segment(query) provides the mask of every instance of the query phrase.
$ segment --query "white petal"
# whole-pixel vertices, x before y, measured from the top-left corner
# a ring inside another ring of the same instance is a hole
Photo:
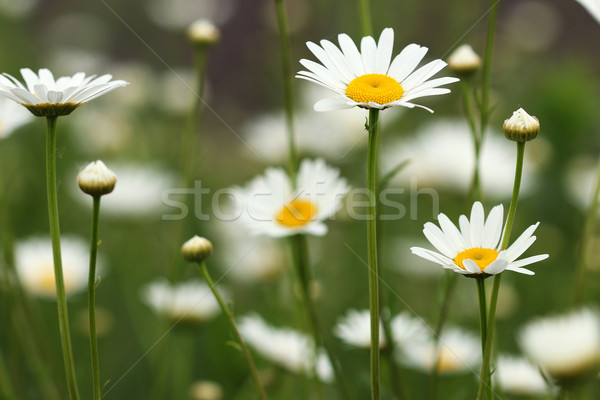
[[[26,84],[27,88],[30,92],[34,92],[34,86],[37,84],[41,83],[39,78],[38,77],[31,69],[27,68],[24,68],[20,70],[20,71]]]
[[[444,88],[434,88],[432,89],[428,89],[421,91],[416,92],[412,92],[408,94],[402,96],[402,101],[407,102],[418,98],[434,96],[447,94],[451,92],[450,89]]]
[[[55,82],[53,75],[51,71],[45,68],[41,68],[38,73],[40,82],[46,86],[49,90],[54,90],[56,89]]]
[[[49,102],[48,101],[48,95],[47,97],[48,92],[46,86],[42,84],[38,84],[34,85],[34,94],[39,98],[40,102],[45,103]]]
[[[475,202],[472,207],[470,221],[470,231],[469,236],[471,240],[471,245],[474,247],[481,247],[483,230],[484,228],[484,212],[482,204],[479,202]]]
[[[425,224],[423,232],[432,245],[439,251],[446,256],[452,259],[457,255],[460,250],[453,248],[452,243],[448,241],[443,232],[434,224],[429,222]]]
[[[394,32],[392,28],[387,28],[382,31],[380,36],[376,52],[376,61],[375,72],[379,74],[387,74],[390,64],[393,49],[394,37]]]
[[[496,260],[491,263],[485,268],[483,272],[493,275],[499,274],[505,270],[509,264],[507,260],[498,257]]]
[[[361,55],[352,39],[346,34],[341,34],[337,36],[341,48],[347,61],[349,66],[356,77],[357,76],[364,75],[365,71],[362,60]]]
[[[431,77],[436,74],[443,69],[447,64],[443,61],[438,59],[431,62],[423,66],[414,72],[404,80],[405,81],[400,82],[402,86],[405,91],[409,91],[424,82]]]
[[[325,40],[321,40],[321,45],[331,60],[335,65],[345,80],[349,82],[355,78],[355,76],[346,58],[339,48],[329,41]]]
[[[352,77],[348,79],[339,69],[333,61],[328,53],[322,48],[314,43],[310,42],[305,43],[309,49],[326,68],[331,72],[346,80],[347,84]]]
[[[14,88],[10,90],[13,94],[22,100],[22,103],[34,105],[40,104],[40,100],[38,98],[28,91],[24,89],[20,88]]]
[[[340,110],[347,109],[354,107],[354,105],[348,103],[347,99],[342,97],[338,97],[336,98],[326,98],[319,101],[314,105],[314,110],[319,112]]]
[[[361,57],[366,74],[371,74],[376,72],[375,69],[376,56],[377,46],[372,36],[367,36],[362,38],[361,45]]]
[[[447,239],[452,242],[454,248],[460,251],[466,248],[466,244],[462,236],[459,231],[446,215],[442,213],[438,215],[438,221]]]
[[[503,205],[498,205],[493,208],[489,214],[485,223],[482,240],[481,247],[486,248],[495,249],[497,246],[499,241],[502,234],[503,226]]]
[[[327,69],[323,66],[310,60],[303,59],[299,62],[316,75],[318,79],[330,86],[336,88],[336,90],[346,90],[346,86],[338,77],[334,75]]]
[[[483,272],[481,270],[479,267],[474,261],[469,259],[465,259],[462,263],[466,270],[471,273],[475,274],[479,274]]]
[[[524,253],[533,243],[537,239],[533,236],[531,236],[535,231],[539,223],[539,222],[526,229],[512,245],[506,250],[507,254],[506,258],[512,262]]]
[[[415,44],[410,44],[403,49],[399,55],[395,57],[388,71],[388,75],[401,82],[411,73],[412,73],[417,66],[421,61],[429,49]]]
[[[536,274],[532,271],[524,268],[519,268],[507,267],[506,270],[508,270],[519,273],[529,275],[534,275]]]
[[[62,102],[63,95],[62,92],[54,91],[49,91],[48,94],[47,93],[49,103],[57,104]]]
[[[538,255],[529,257],[510,263],[510,267],[513,268],[519,268],[537,262],[547,259],[549,256],[548,254],[544,254],[542,255]]]
[[[461,215],[459,218],[459,226],[467,248],[469,248],[476,247],[471,243],[470,236],[470,225],[468,219],[465,215]]]
[[[23,100],[16,96],[10,92],[6,90],[0,89],[0,94],[3,95],[8,98],[19,104],[23,103]]]
[[[413,254],[438,264],[445,266],[451,265],[453,264],[452,260],[440,254],[427,249],[422,248],[418,247],[413,247],[410,249]]]

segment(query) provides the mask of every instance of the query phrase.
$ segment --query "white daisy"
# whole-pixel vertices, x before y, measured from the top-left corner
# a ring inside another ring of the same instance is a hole
[[[597,160],[584,156],[578,156],[569,162],[563,181],[566,193],[571,203],[575,205],[584,212],[588,210],[592,197],[597,177]]]
[[[498,359],[496,368],[493,376],[496,383],[504,393],[521,396],[541,396],[549,394],[550,390],[538,368],[523,358],[514,356],[500,355]]]
[[[17,275],[24,289],[31,294],[41,297],[51,299],[56,297],[53,251],[50,238],[33,238],[17,242],[15,248],[15,264]],[[87,288],[89,269],[89,242],[76,238],[64,236],[61,239],[62,264],[65,289],[67,296],[83,291]]]
[[[28,68],[23,68],[21,71],[26,87],[14,77],[6,73],[0,76],[0,94],[24,106],[36,116],[54,117],[69,114],[82,104],[129,83],[121,80],[111,81],[112,76],[107,74],[99,77],[93,75],[88,77],[82,72],[77,73],[70,77],[61,77],[55,80],[52,72],[47,69],[39,69],[38,75]]]
[[[286,172],[282,169],[268,168],[265,174],[256,178],[248,184],[246,188],[237,191],[235,198],[240,218],[254,234],[275,237],[282,237],[302,233],[323,236],[327,231],[327,227],[323,221],[336,213],[342,205],[342,199],[349,189],[345,179],[339,177],[339,170],[329,167],[322,159],[302,161],[298,172],[296,189],[294,189]]]
[[[433,330],[420,318],[412,316],[406,312],[401,312],[392,318],[391,327],[394,342],[399,348],[420,342],[426,342],[431,340]]]
[[[27,123],[33,118],[31,114],[17,104],[3,97],[0,97],[0,140],[8,137],[14,130]]]
[[[412,246],[411,251],[416,255],[441,265],[445,268],[470,277],[479,277],[499,274],[505,270],[509,270],[533,276],[534,272],[522,267],[548,258],[547,254],[532,256],[516,261],[534,242],[536,238],[533,234],[540,222],[531,226],[506,250],[500,250],[501,238],[504,230],[502,205],[495,206],[485,220],[484,215],[484,210],[481,202],[475,202],[472,208],[470,221],[465,215],[461,215],[459,221],[460,231],[444,213],[439,214],[438,219],[441,229],[436,225],[430,222],[426,223],[423,231],[428,240],[439,252]]]
[[[315,349],[313,340],[305,335],[294,330],[285,328],[276,328],[269,325],[258,315],[243,316],[238,323],[238,327],[247,344],[253,348],[266,359],[294,373],[302,373],[310,376],[314,374],[315,369],[320,380],[330,383],[333,379],[333,370],[328,358],[322,350],[317,351],[316,368],[314,367]]]
[[[371,345],[370,312],[369,310],[349,310],[346,315],[339,319],[334,329],[335,335],[348,345],[356,347],[369,348]],[[385,347],[385,339],[382,327],[380,323],[379,336],[380,334],[379,341],[380,347]]]
[[[399,358],[401,363],[409,367],[429,372],[436,366],[439,373],[457,373],[476,370],[481,361],[481,343],[479,338],[475,335],[456,328],[445,328],[439,341],[438,357],[436,362],[435,358],[436,348],[436,344],[431,335],[426,341],[420,340],[413,342],[405,342],[399,353]]]
[[[589,309],[583,309],[569,314],[538,319],[528,323],[519,333],[519,343],[522,350],[529,359],[551,377],[557,380],[575,378],[595,370],[600,366],[600,317],[597,312]]]
[[[142,299],[158,314],[164,315],[173,320],[177,321],[181,320],[187,322],[203,322],[212,318],[220,312],[219,305],[209,287],[205,284],[197,280],[193,280],[173,285],[163,278],[145,286],[142,291]]]
[[[339,48],[329,41],[322,39],[319,46],[311,42],[307,42],[308,47],[323,65],[304,59],[300,60],[301,64],[310,71],[299,71],[297,78],[305,79],[328,88],[337,93],[338,97],[321,100],[314,105],[315,111],[329,111],[355,107],[383,109],[396,106],[402,106],[410,108],[420,107],[432,112],[429,108],[410,102],[417,98],[450,93],[449,89],[438,87],[458,81],[457,77],[444,77],[427,81],[447,65],[444,61],[437,59],[414,71],[427,52],[427,48],[412,43],[404,48],[401,53],[391,60],[393,48],[394,32],[392,28],[387,28],[382,31],[378,45],[370,35],[362,39],[360,52],[350,37],[345,34],[338,35]]]

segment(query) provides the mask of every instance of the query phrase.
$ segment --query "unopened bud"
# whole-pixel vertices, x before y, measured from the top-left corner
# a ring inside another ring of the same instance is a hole
[[[539,119],[530,115],[520,107],[510,118],[504,121],[503,128],[506,138],[518,142],[525,142],[536,138],[540,129]]]
[[[220,39],[221,34],[219,28],[214,25],[211,21],[204,19],[199,19],[192,23],[188,29],[187,34],[190,41],[195,44],[201,45],[205,45],[210,46],[216,44]]]
[[[77,179],[80,189],[85,193],[95,197],[103,196],[112,192],[116,184],[117,178],[113,171],[107,168],[105,164],[102,161],[98,160],[87,165],[78,175]]]
[[[456,49],[447,59],[448,67],[456,73],[460,75],[470,75],[475,72],[481,67],[482,61],[480,57],[474,51],[471,46],[467,44],[463,44]]]
[[[192,238],[183,244],[182,249],[182,254],[185,260],[189,262],[197,262],[199,263],[205,260],[211,255],[213,247],[211,242],[205,238],[196,235]]]

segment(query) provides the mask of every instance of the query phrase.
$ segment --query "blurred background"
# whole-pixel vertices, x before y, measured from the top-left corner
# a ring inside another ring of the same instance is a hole
[[[203,110],[198,122],[194,178],[211,191],[243,185],[268,166],[286,166],[286,156],[279,40],[273,1],[189,0],[74,1],[0,0],[0,70],[18,77],[22,67],[51,69],[57,77],[81,71],[98,75],[108,73],[131,84],[80,108],[58,123],[59,202],[62,234],[88,242],[91,200],[78,192],[75,175],[88,162],[101,158],[120,179],[114,194],[106,197],[101,216],[101,281],[97,293],[101,374],[107,399],[169,398],[186,399],[254,399],[244,360],[233,346],[225,318],[219,314],[174,325],[148,303],[147,286],[176,269],[182,281],[200,277],[199,271],[180,260],[179,245],[193,233],[208,237],[216,246],[209,263],[215,281],[236,265],[220,282],[239,316],[258,312],[268,323],[306,331],[302,316],[295,314],[287,241],[258,240],[214,218],[210,195],[204,196],[198,209],[210,217],[198,219],[191,213],[185,221],[164,219],[178,210],[164,204],[163,191],[177,187],[184,123],[194,99],[193,48],[185,35],[190,22],[205,17],[221,28],[221,41],[210,50]],[[515,148],[502,134],[502,122],[521,106],[541,121],[540,135],[527,149],[524,186],[513,232],[541,221],[531,254],[549,253],[551,258],[534,266],[535,277],[505,273],[498,309],[497,340],[501,352],[519,353],[515,332],[532,318],[570,309],[579,241],[600,148],[600,54],[597,50],[600,26],[576,1],[506,0],[500,3],[492,81],[493,112],[483,152],[483,182],[486,210],[501,202],[508,209],[514,171]],[[382,267],[391,314],[416,313],[432,326],[437,321],[445,277],[441,268],[409,254],[410,246],[427,246],[421,226],[442,211],[455,221],[470,208],[467,193],[473,166],[472,144],[462,112],[458,85],[451,94],[423,100],[436,114],[420,110],[389,110],[382,113],[382,173],[408,158],[412,164],[393,181],[394,199],[405,206],[405,216],[382,209],[393,217],[383,223]],[[332,335],[335,324],[349,309],[368,309],[368,295],[364,222],[353,220],[343,209],[329,225],[327,236],[309,240],[320,317],[360,398],[369,396],[368,350],[352,348]],[[16,248],[48,234],[44,178],[44,120],[36,119],[5,134],[0,121],[0,182],[7,211],[0,223],[7,243],[13,238]],[[488,2],[459,0],[440,2],[373,0],[374,29],[395,28],[395,55],[410,42],[430,47],[426,60],[445,58],[463,42],[483,54]],[[353,187],[363,187],[366,139],[363,129],[366,111],[355,110],[318,114],[312,111],[312,103],[327,95],[305,81],[295,80],[297,136],[302,156],[323,158],[339,169]],[[335,38],[343,31],[358,41],[360,26],[354,1],[286,0],[291,31],[293,68],[300,71],[299,58],[313,59],[304,42]],[[63,399],[65,391],[54,300],[29,291],[34,335],[50,375]],[[0,304],[0,341],[15,385],[24,400],[41,398],[17,330],[12,329],[10,302]],[[77,372],[83,397],[91,392],[85,289],[68,297]],[[448,322],[479,335],[475,283],[459,278]],[[305,399],[306,377],[283,372],[257,354],[259,368],[271,385],[273,399]],[[439,393],[452,393],[451,399],[475,397],[477,375],[467,370],[441,376]],[[596,305],[600,288],[599,236],[590,252],[584,304]],[[411,399],[423,398],[429,377],[427,373],[399,363]],[[210,381],[222,391],[219,398],[198,392],[198,381]],[[87,268],[87,259],[72,262]]]

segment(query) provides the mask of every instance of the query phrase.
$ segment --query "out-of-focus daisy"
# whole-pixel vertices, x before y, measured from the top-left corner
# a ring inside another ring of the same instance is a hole
[[[70,120],[72,128],[72,138],[80,149],[95,156],[121,153],[130,142],[134,135],[134,129],[129,108],[117,108],[100,106],[91,109],[84,113],[76,113]]]
[[[56,297],[54,266],[52,247],[50,238],[32,238],[17,243],[15,249],[15,265],[18,277],[25,290],[34,295],[50,299]],[[61,241],[62,262],[65,290],[67,296],[83,291],[87,288],[89,269],[89,244],[85,241],[74,237],[62,236]]]
[[[24,106],[35,115],[52,117],[69,114],[82,104],[129,83],[121,80],[112,81],[112,76],[107,74],[99,77],[93,75],[88,77],[82,72],[77,73],[70,77],[61,77],[55,80],[52,72],[47,69],[39,69],[38,75],[28,68],[22,68],[21,72],[25,85],[9,74],[4,74],[0,78],[0,94]]]
[[[529,323],[519,333],[519,343],[523,352],[533,363],[541,368],[549,376],[559,381],[578,377],[597,370],[600,366],[600,317],[597,312],[589,309],[583,309],[569,314],[537,319]]]
[[[348,345],[357,347],[368,348],[371,346],[370,312],[370,310],[349,310],[343,317],[339,319],[334,329],[335,335]],[[379,341],[380,347],[385,347],[385,339],[381,323],[379,331],[380,336]]]
[[[590,13],[593,18],[595,18],[598,23],[600,23],[600,2],[596,0],[575,0],[579,3]]]
[[[479,202],[475,202],[472,208],[470,220],[464,214],[459,217],[460,230],[454,225],[446,215],[442,213],[438,215],[440,227],[430,222],[426,223],[423,232],[432,245],[439,251],[437,252],[418,247],[412,247],[411,251],[416,255],[441,265],[445,268],[470,277],[479,277],[499,274],[505,270],[509,270],[533,276],[533,272],[522,267],[548,258],[547,254],[532,256],[516,261],[534,242],[536,238],[533,234],[539,224],[539,222],[524,231],[507,250],[500,250],[500,242],[504,228],[503,219],[503,209],[502,205],[495,206],[485,220],[483,205]]]
[[[296,144],[299,152],[304,155],[321,156],[333,160],[340,159],[355,148],[361,148],[366,144],[366,140],[360,140],[367,135],[364,129],[365,114],[357,110],[346,110],[343,116],[325,113],[301,112],[295,115]],[[263,115],[249,122],[244,128],[246,140],[253,150],[266,162],[272,163],[276,162],[280,163],[286,160],[289,154],[285,117],[282,113]]]
[[[176,321],[193,322],[204,322],[211,319],[220,312],[220,308],[209,287],[202,282],[195,280],[184,282],[174,285],[170,284],[167,280],[162,279],[149,284],[142,289],[142,297],[145,303],[149,305],[155,312]]]
[[[222,261],[221,263],[228,272],[228,276],[240,283],[251,283],[271,281],[281,276],[287,264],[287,255],[282,247],[275,239],[267,237],[249,237],[239,221],[218,221],[214,226],[215,233],[220,251],[216,254]]]
[[[286,172],[282,169],[268,168],[266,172],[249,183],[245,189],[238,190],[236,194],[236,204],[241,215],[241,219],[254,234],[275,237],[282,237],[302,233],[320,236],[327,232],[327,227],[323,221],[333,216],[340,208],[342,199],[349,189],[345,180],[339,176],[339,170],[330,167],[321,159],[315,160],[303,160],[300,166],[297,178],[297,185],[295,190]]]
[[[407,312],[401,312],[392,318],[391,326],[394,342],[396,345],[401,347],[420,342],[426,342],[431,339],[432,329],[427,326],[420,318],[409,315]]]
[[[550,390],[539,370],[539,369],[523,358],[513,356],[501,355],[498,359],[496,368],[493,376],[496,383],[505,393],[520,396],[541,396],[549,394]]]
[[[6,98],[0,96],[0,140],[8,137],[16,129],[32,120],[33,116],[20,106]]]
[[[570,201],[583,211],[587,211],[591,200],[596,180],[597,162],[591,158],[581,156],[573,159],[568,165],[566,174],[564,178],[565,189]]]
[[[261,356],[291,372],[313,376],[315,370],[322,381],[330,383],[333,379],[333,370],[328,358],[323,351],[315,351],[314,342],[307,336],[294,330],[285,328],[276,328],[268,324],[258,315],[243,316],[238,323],[239,331],[248,345],[256,350]]]
[[[133,218],[167,211],[163,198],[168,191],[176,187],[176,179],[174,174],[152,165],[123,164],[116,162],[110,164],[113,171],[118,177],[119,183],[111,194],[102,200],[102,214]],[[89,207],[89,198],[78,190],[73,195],[84,204]]]
[[[401,160],[411,160],[406,168],[394,178],[393,183],[405,186],[416,182],[419,188],[428,187],[441,188],[455,192],[466,193],[472,183],[475,160],[473,140],[466,121],[453,119],[441,119],[424,125],[411,137],[393,141],[381,147],[381,169],[384,173],[393,169]],[[512,191],[516,155],[513,144],[506,140],[501,132],[490,129],[482,143],[480,165],[481,180],[485,196],[497,199],[510,198]],[[527,144],[527,161],[524,166],[521,194],[531,193],[536,181],[536,173],[547,159],[550,152],[547,143],[542,140],[537,140]],[[511,166],[499,169],[498,165]],[[451,153],[446,149],[452,149]]]
[[[439,341],[439,350],[437,362],[435,358],[436,346],[435,342],[431,336],[425,341],[421,340],[414,342],[405,342],[399,353],[400,362],[409,367],[425,371],[432,371],[437,366],[439,373],[457,373],[475,370],[481,361],[481,343],[478,337],[472,334],[456,328],[445,328]]]
[[[420,107],[432,112],[429,108],[410,102],[417,98],[450,93],[449,89],[438,87],[458,81],[458,78],[446,77],[428,80],[447,65],[443,60],[435,60],[414,71],[427,52],[428,48],[413,44],[408,45],[392,60],[394,33],[393,28],[387,28],[382,31],[378,45],[371,36],[362,37],[360,53],[350,36],[343,34],[338,35],[339,48],[329,41],[323,39],[320,46],[308,41],[307,46],[323,65],[304,59],[299,62],[310,71],[300,71],[295,77],[308,80],[328,88],[337,93],[337,97],[324,99],[316,103],[314,107],[316,111],[329,111],[356,107],[382,109],[401,105],[409,108]]]

